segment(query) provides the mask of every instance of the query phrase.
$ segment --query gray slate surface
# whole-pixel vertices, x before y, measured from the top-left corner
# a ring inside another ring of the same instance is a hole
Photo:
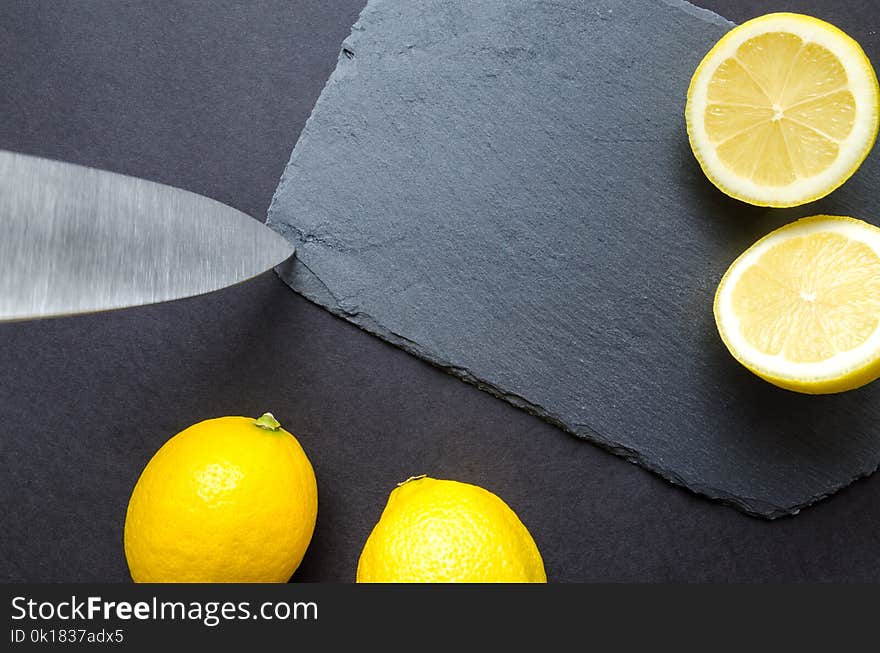
[[[769,212],[726,199],[703,177],[689,151],[682,116],[688,79],[702,56],[730,25],[714,14],[677,1],[557,1],[371,0],[344,44],[339,61],[295,147],[270,208],[268,222],[297,245],[298,262],[279,272],[292,288],[344,318],[486,390],[699,493],[769,519],[794,512],[876,470],[880,456],[878,385],[830,397],[808,397],[780,390],[750,375],[727,354],[715,331],[711,307],[715,286],[729,263],[756,238],[794,218],[824,211],[871,219],[873,190],[879,180],[876,154],[844,188],[815,207]]]

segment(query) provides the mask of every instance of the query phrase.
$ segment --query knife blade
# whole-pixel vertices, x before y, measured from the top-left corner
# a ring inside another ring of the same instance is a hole
[[[0,321],[29,319],[108,310],[166,301],[206,293],[252,278],[289,258],[295,249],[281,235],[244,213],[209,198],[163,184],[83,166],[0,150]]]

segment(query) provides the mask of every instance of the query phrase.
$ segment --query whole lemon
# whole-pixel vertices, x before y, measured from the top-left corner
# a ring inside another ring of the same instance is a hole
[[[317,485],[312,465],[298,441],[268,413],[257,419],[236,416],[205,420],[186,429],[169,439],[146,465],[130,497],[124,528],[124,548],[131,576],[135,582],[286,582],[299,565],[313,535],[317,512]]]
[[[357,569],[357,582],[518,582],[543,583],[547,581],[542,558],[532,536],[511,508],[496,495],[475,485],[421,476],[408,479],[392,491],[385,509],[364,546]]]

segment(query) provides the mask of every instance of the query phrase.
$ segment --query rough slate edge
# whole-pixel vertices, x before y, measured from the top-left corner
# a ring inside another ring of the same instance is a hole
[[[692,481],[687,483],[672,470],[660,467],[637,451],[614,442],[586,424],[577,424],[581,432],[576,432],[567,426],[562,419],[545,408],[521,396],[498,387],[472,374],[469,369],[456,365],[416,342],[389,329],[364,312],[345,310],[331,290],[305,263],[294,257],[275,268],[276,273],[290,288],[310,301],[387,342],[410,353],[474,386],[554,425],[574,436],[588,441],[607,451],[656,474],[670,483],[693,493],[735,508],[749,515],[771,520],[796,515],[803,509],[821,501],[859,480],[868,477],[880,469],[880,465],[843,483],[792,507],[783,508],[754,498],[734,495],[724,490]],[[696,6],[685,0],[658,0],[663,4],[713,25],[731,29],[736,24],[710,10]],[[273,196],[268,212],[271,216],[278,197],[278,190],[285,184],[291,164],[297,157],[300,144],[309,138],[312,127],[312,117],[321,105],[325,95],[323,91],[303,129]],[[308,237],[292,225],[270,225],[296,244],[307,242]],[[361,29],[360,22],[376,0],[370,0],[352,27],[352,35]],[[341,45],[338,62],[343,62],[348,56],[350,42],[348,37]],[[325,89],[335,83],[338,75],[344,75],[338,65],[325,84]]]

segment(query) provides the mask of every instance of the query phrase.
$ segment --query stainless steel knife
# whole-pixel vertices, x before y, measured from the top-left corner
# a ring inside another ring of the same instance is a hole
[[[0,150],[0,321],[38,318],[107,310],[166,301],[205,293],[249,279],[279,264],[293,254],[294,246],[262,223],[237,210],[197,194],[150,181],[76,165]]]

